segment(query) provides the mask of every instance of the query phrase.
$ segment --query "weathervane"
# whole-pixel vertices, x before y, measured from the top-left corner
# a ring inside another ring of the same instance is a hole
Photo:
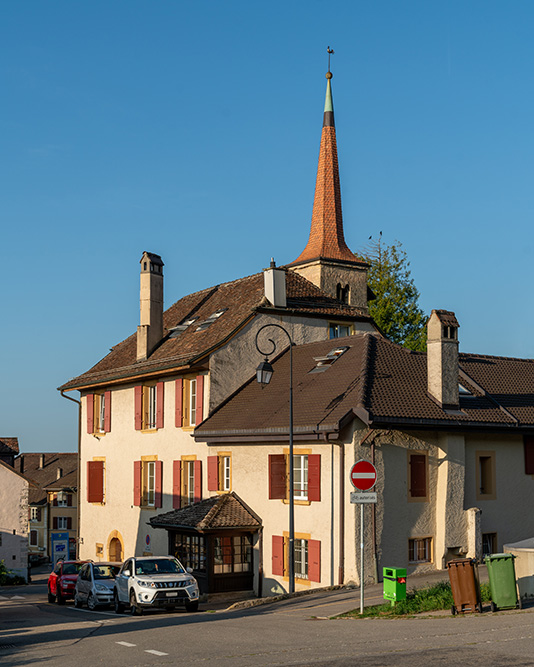
[[[334,54],[334,50],[330,49],[329,45],[327,48],[328,58],[328,71],[330,74],[330,58],[331,54]]]

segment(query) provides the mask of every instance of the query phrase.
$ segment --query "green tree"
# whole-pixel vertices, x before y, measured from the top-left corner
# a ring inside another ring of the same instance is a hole
[[[396,241],[389,245],[382,243],[382,231],[377,241],[370,238],[370,242],[361,257],[370,264],[368,275],[368,283],[376,296],[375,300],[369,302],[369,310],[376,323],[389,339],[409,349],[423,352],[426,348],[426,315],[418,305],[419,293],[411,277],[410,266],[406,253],[402,248],[402,243]]]

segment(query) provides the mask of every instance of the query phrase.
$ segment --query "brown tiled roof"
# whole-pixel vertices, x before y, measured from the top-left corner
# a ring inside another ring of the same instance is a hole
[[[66,382],[60,389],[66,390],[145,375],[168,369],[185,368],[196,363],[214,349],[225,343],[231,337],[259,311],[273,310],[264,297],[263,273],[253,275],[183,297],[164,312],[164,338],[147,361],[136,361],[137,346],[135,333],[114,347],[111,352],[87,372]],[[303,316],[312,315],[318,317],[366,321],[373,321],[359,309],[339,302],[296,273],[287,270],[287,312]],[[198,325],[220,309],[226,309],[224,313],[203,331],[197,331]],[[171,329],[192,318],[197,318],[194,323],[176,337],[169,336]]]
[[[447,326],[451,326],[459,328],[460,326],[457,320],[454,312],[445,310],[433,310],[432,312],[436,314],[442,323]]]
[[[0,437],[0,454],[18,454],[19,450],[18,437]]]
[[[46,502],[47,495],[46,490],[76,489],[77,485],[77,477],[78,457],[77,453],[57,453],[45,452],[43,453],[25,453],[20,455],[15,459],[14,468],[34,483],[36,488],[30,490],[30,504],[42,504]],[[62,469],[62,476],[57,480],[58,467]],[[44,467],[40,468],[41,456],[44,456]]]
[[[212,497],[176,510],[158,515],[150,519],[150,523],[153,527],[168,528],[194,528],[201,531],[223,528],[256,528],[262,525],[261,519],[253,512],[235,492]]]
[[[295,437],[320,438],[323,432],[337,433],[355,414],[371,426],[395,426],[492,429],[497,428],[534,429],[534,361],[460,353],[460,382],[472,395],[460,395],[460,410],[455,412],[443,410],[427,395],[427,375],[426,354],[408,350],[377,335],[361,334],[344,338],[293,347],[294,427]],[[287,436],[289,419],[288,394],[289,351],[285,351],[273,364],[274,372],[270,385],[261,387],[254,379],[246,384],[222,405],[195,430],[195,438],[201,441],[222,438],[229,440]],[[336,346],[349,347],[325,372],[309,373],[317,365],[313,358],[324,356]]]

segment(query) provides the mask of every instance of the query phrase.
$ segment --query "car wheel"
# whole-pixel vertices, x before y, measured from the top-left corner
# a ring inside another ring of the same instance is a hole
[[[74,602],[74,606],[77,608],[81,608],[82,606],[82,602],[78,595],[78,593],[75,593]]]
[[[124,606],[120,601],[117,592],[114,592],[114,607],[115,613],[120,614],[124,612]]]
[[[56,599],[57,597],[57,604],[62,605],[66,602],[65,601],[59,589],[58,588]]]
[[[135,593],[133,590],[130,593],[130,612],[133,616],[142,614],[142,609],[137,605]]]
[[[56,599],[56,596],[51,593],[50,588],[48,590],[48,602],[50,603],[54,603]]]
[[[197,600],[196,602],[187,602],[185,603],[185,607],[188,612],[194,612],[198,611],[199,604]]]
[[[96,609],[97,603],[94,594],[90,592],[87,601],[87,603],[88,609],[92,611]]]

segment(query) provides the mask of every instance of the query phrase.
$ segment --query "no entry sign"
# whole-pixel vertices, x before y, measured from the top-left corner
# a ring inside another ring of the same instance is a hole
[[[377,479],[377,474],[375,466],[371,462],[364,460],[360,460],[353,465],[350,475],[351,482],[355,488],[361,491],[367,491],[373,488]]]

